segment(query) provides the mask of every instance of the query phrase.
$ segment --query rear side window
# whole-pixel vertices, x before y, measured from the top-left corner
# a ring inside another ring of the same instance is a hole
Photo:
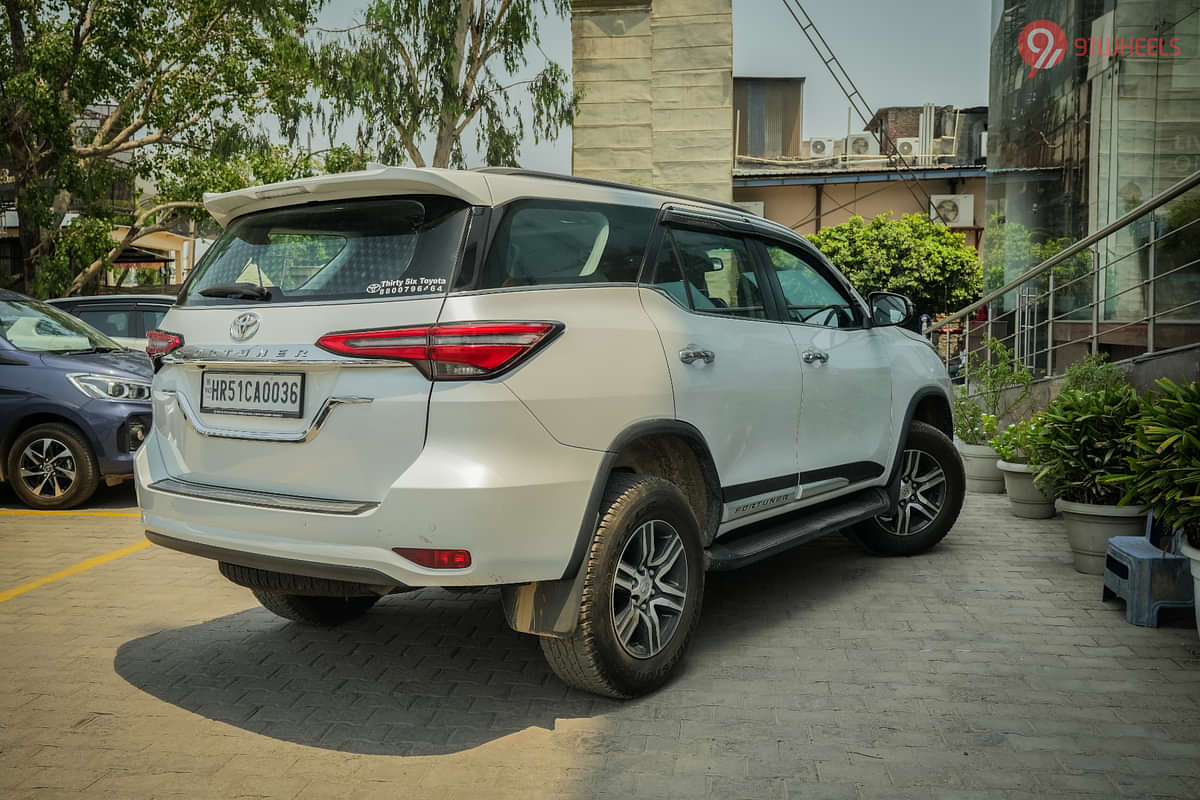
[[[178,305],[212,305],[252,301],[296,303],[309,301],[423,297],[445,293],[456,262],[469,211],[464,202],[442,196],[407,196],[403,197],[359,199],[274,209],[237,218],[208,252],[179,296]]]
[[[132,337],[136,335],[131,329],[132,311],[124,309],[108,310],[79,310],[76,315],[85,322],[109,336],[124,337]]]
[[[558,284],[603,283],[631,283],[636,281],[648,239],[657,214],[657,209],[600,204],[541,200],[516,201],[507,207],[490,247],[478,289]]]

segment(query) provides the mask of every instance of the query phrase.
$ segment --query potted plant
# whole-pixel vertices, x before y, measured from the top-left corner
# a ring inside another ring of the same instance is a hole
[[[1054,498],[1047,496],[1034,482],[1033,477],[1039,469],[1030,463],[1030,458],[1033,442],[1040,431],[1041,419],[1040,414],[1028,420],[1019,421],[997,434],[991,444],[1001,458],[996,465],[1002,473],[1013,514],[1018,517],[1039,519],[1052,517],[1055,513]]]
[[[1189,557],[1195,589],[1194,597],[1200,602],[1200,382],[1181,387],[1165,378],[1157,382],[1161,393],[1149,401],[1135,422],[1132,440],[1135,452],[1127,459],[1128,474],[1110,477],[1108,482],[1126,488],[1120,503],[1144,502],[1153,515],[1184,534],[1182,552]],[[1197,627],[1200,632],[1200,603],[1196,602]]]
[[[1057,497],[1056,508],[1063,513],[1076,570],[1088,574],[1103,574],[1108,538],[1120,535],[1141,536],[1144,531],[1146,509],[1139,505],[1117,506],[1123,495],[1121,487],[1110,480],[1109,476],[1128,474],[1128,462],[1137,452],[1132,435],[1142,406],[1140,398],[1131,387],[1125,385],[1098,392],[1066,391],[1055,398],[1043,414],[1037,435],[1032,439],[1031,458],[1039,467],[1034,480],[1042,490]]]
[[[999,339],[987,339],[987,355],[977,364],[970,362],[966,365],[966,387],[958,392],[954,404],[956,443],[963,458],[968,491],[984,493],[1003,493],[1005,484],[1003,476],[996,465],[998,455],[991,444],[999,420],[1021,404],[1029,396],[1032,376],[1028,369],[1015,360],[1010,350]]]

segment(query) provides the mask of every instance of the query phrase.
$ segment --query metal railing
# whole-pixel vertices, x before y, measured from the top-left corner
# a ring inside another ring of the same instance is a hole
[[[1061,375],[1070,364],[1089,353],[1106,352],[1114,362],[1164,350],[1200,343],[1200,187],[1200,171],[1195,172],[1097,231],[1072,244],[999,287],[986,292],[980,300],[939,321],[929,335],[947,365],[958,356],[968,365],[974,359],[989,359],[987,341],[994,338],[1005,344],[1038,378]]]

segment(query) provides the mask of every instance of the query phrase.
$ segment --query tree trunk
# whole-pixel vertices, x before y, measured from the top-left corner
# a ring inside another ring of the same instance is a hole
[[[463,65],[466,58],[466,40],[474,15],[475,3],[470,0],[460,0],[454,40],[455,52],[450,70],[456,89],[462,86]],[[448,108],[441,113],[436,141],[436,146],[432,166],[444,168],[449,166],[456,138],[456,130],[460,114]],[[448,99],[456,93],[448,93]]]

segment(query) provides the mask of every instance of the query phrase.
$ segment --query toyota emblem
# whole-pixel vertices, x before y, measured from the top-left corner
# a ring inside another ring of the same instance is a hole
[[[230,335],[233,340],[238,341],[244,341],[253,337],[258,331],[260,324],[260,319],[259,315],[253,312],[244,312],[235,317],[230,326]]]

